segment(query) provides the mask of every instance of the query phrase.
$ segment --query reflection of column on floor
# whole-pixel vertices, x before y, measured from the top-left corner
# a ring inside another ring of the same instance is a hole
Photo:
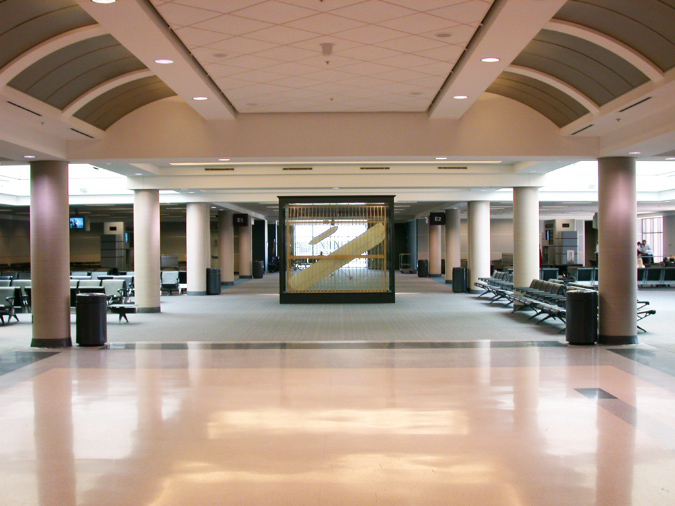
[[[73,381],[71,369],[54,369],[33,379],[34,430],[38,505],[71,505],[78,504],[76,489],[75,459],[74,455],[72,387]]]

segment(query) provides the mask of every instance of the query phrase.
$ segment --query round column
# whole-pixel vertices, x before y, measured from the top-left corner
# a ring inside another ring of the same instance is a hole
[[[188,203],[186,210],[186,243],[187,265],[187,295],[206,295],[206,270],[209,265],[207,264],[206,247],[208,239],[207,229],[209,218],[209,206],[205,203]]]
[[[239,233],[239,278],[252,278],[252,222],[253,218],[249,216],[247,225],[238,227]]]
[[[461,243],[460,210],[455,208],[445,210],[446,218],[446,223],[445,227],[446,239],[445,274],[446,283],[452,283],[452,269],[456,267],[461,267]]]
[[[72,346],[70,314],[70,246],[68,176],[68,163],[63,161],[40,161],[31,163],[30,236],[30,245],[33,325],[31,347],[60,348]]]
[[[636,172],[634,159],[627,157],[610,157],[598,159],[598,180],[599,266],[599,344],[637,344],[637,259],[636,248],[637,224]]]
[[[234,236],[233,215],[233,211],[221,211],[218,213],[219,253],[219,267],[221,271],[221,284],[226,285],[234,285]]]
[[[161,284],[160,273],[161,264],[160,243],[160,215],[159,190],[135,190],[134,207],[134,288],[137,311],[141,313],[153,313],[160,312],[160,288]]]
[[[429,228],[429,277],[441,277],[441,260],[442,256],[441,239],[441,226],[430,223]]]
[[[516,187],[513,192],[514,260],[514,287],[528,287],[533,279],[538,279],[540,275],[539,254],[539,204],[538,187]]]
[[[468,268],[469,266],[469,290],[475,293],[474,283],[481,277],[489,277],[491,273],[490,256],[490,205],[489,201],[473,201],[468,203],[468,217],[469,249]]]

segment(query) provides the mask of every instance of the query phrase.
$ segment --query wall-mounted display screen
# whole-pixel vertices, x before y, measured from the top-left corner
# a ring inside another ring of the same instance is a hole
[[[70,229],[84,229],[85,227],[85,221],[84,217],[80,216],[72,216],[69,220],[69,225]]]

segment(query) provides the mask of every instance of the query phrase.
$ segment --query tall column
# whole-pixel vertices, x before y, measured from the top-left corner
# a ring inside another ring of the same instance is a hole
[[[599,260],[599,343],[604,344],[637,344],[637,284],[636,280],[637,264],[636,248],[637,222],[636,172],[634,159],[627,157],[610,157],[598,159],[598,180]]]
[[[468,203],[469,245],[469,257],[468,261],[469,273],[469,291],[476,291],[473,284],[481,277],[489,277],[491,273],[490,256],[490,205],[489,201],[473,201]]]
[[[461,267],[461,230],[460,211],[457,207],[445,210],[446,218],[446,223],[445,227],[446,237],[445,276],[446,283],[452,283],[452,269],[456,267]]]
[[[151,313],[160,312],[160,288],[161,284],[160,273],[161,264],[160,243],[160,213],[159,190],[135,190],[134,205],[134,267],[135,275],[134,282],[135,300],[138,313]]]
[[[249,215],[248,218],[248,225],[238,227],[239,233],[239,278],[252,278],[252,223],[253,217]]]
[[[233,215],[233,211],[221,211],[218,213],[219,253],[219,267],[221,270],[221,284],[228,285],[234,284],[234,238]]]
[[[441,259],[442,255],[441,238],[441,226],[430,223],[429,228],[429,276],[433,277],[437,277],[441,276]]]
[[[207,263],[206,249],[208,239],[207,228],[209,220],[209,206],[205,203],[188,203],[186,210],[186,243],[187,265],[187,295],[206,295],[206,270],[209,265]]]
[[[31,347],[60,348],[72,346],[70,316],[70,245],[68,179],[68,163],[63,161],[40,161],[31,163],[30,244],[33,325]]]
[[[538,279],[540,274],[539,255],[539,202],[538,187],[516,187],[513,193],[514,261],[514,286],[519,287],[530,286],[532,279]]]

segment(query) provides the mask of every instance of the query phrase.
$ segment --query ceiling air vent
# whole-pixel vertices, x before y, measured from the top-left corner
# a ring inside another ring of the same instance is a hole
[[[7,103],[23,110],[33,114],[40,117],[43,115],[39,113],[27,108],[10,101],[7,101]]]
[[[313,170],[312,167],[283,167],[283,169],[281,170],[288,171],[309,171]]]
[[[360,170],[390,170],[390,167],[386,167],[382,166],[378,167],[372,166],[374,167],[360,167]]]
[[[645,102],[651,99],[653,97],[648,97],[635,103],[620,110],[619,111],[620,113],[628,110]]]
[[[209,168],[204,168],[205,171],[234,171],[234,168],[232,167],[207,167]]]
[[[439,166],[438,169],[441,170],[468,170],[468,167],[466,166]]]
[[[590,124],[590,125],[584,127],[572,133],[571,135],[575,135],[588,129],[594,126],[594,124]]]

